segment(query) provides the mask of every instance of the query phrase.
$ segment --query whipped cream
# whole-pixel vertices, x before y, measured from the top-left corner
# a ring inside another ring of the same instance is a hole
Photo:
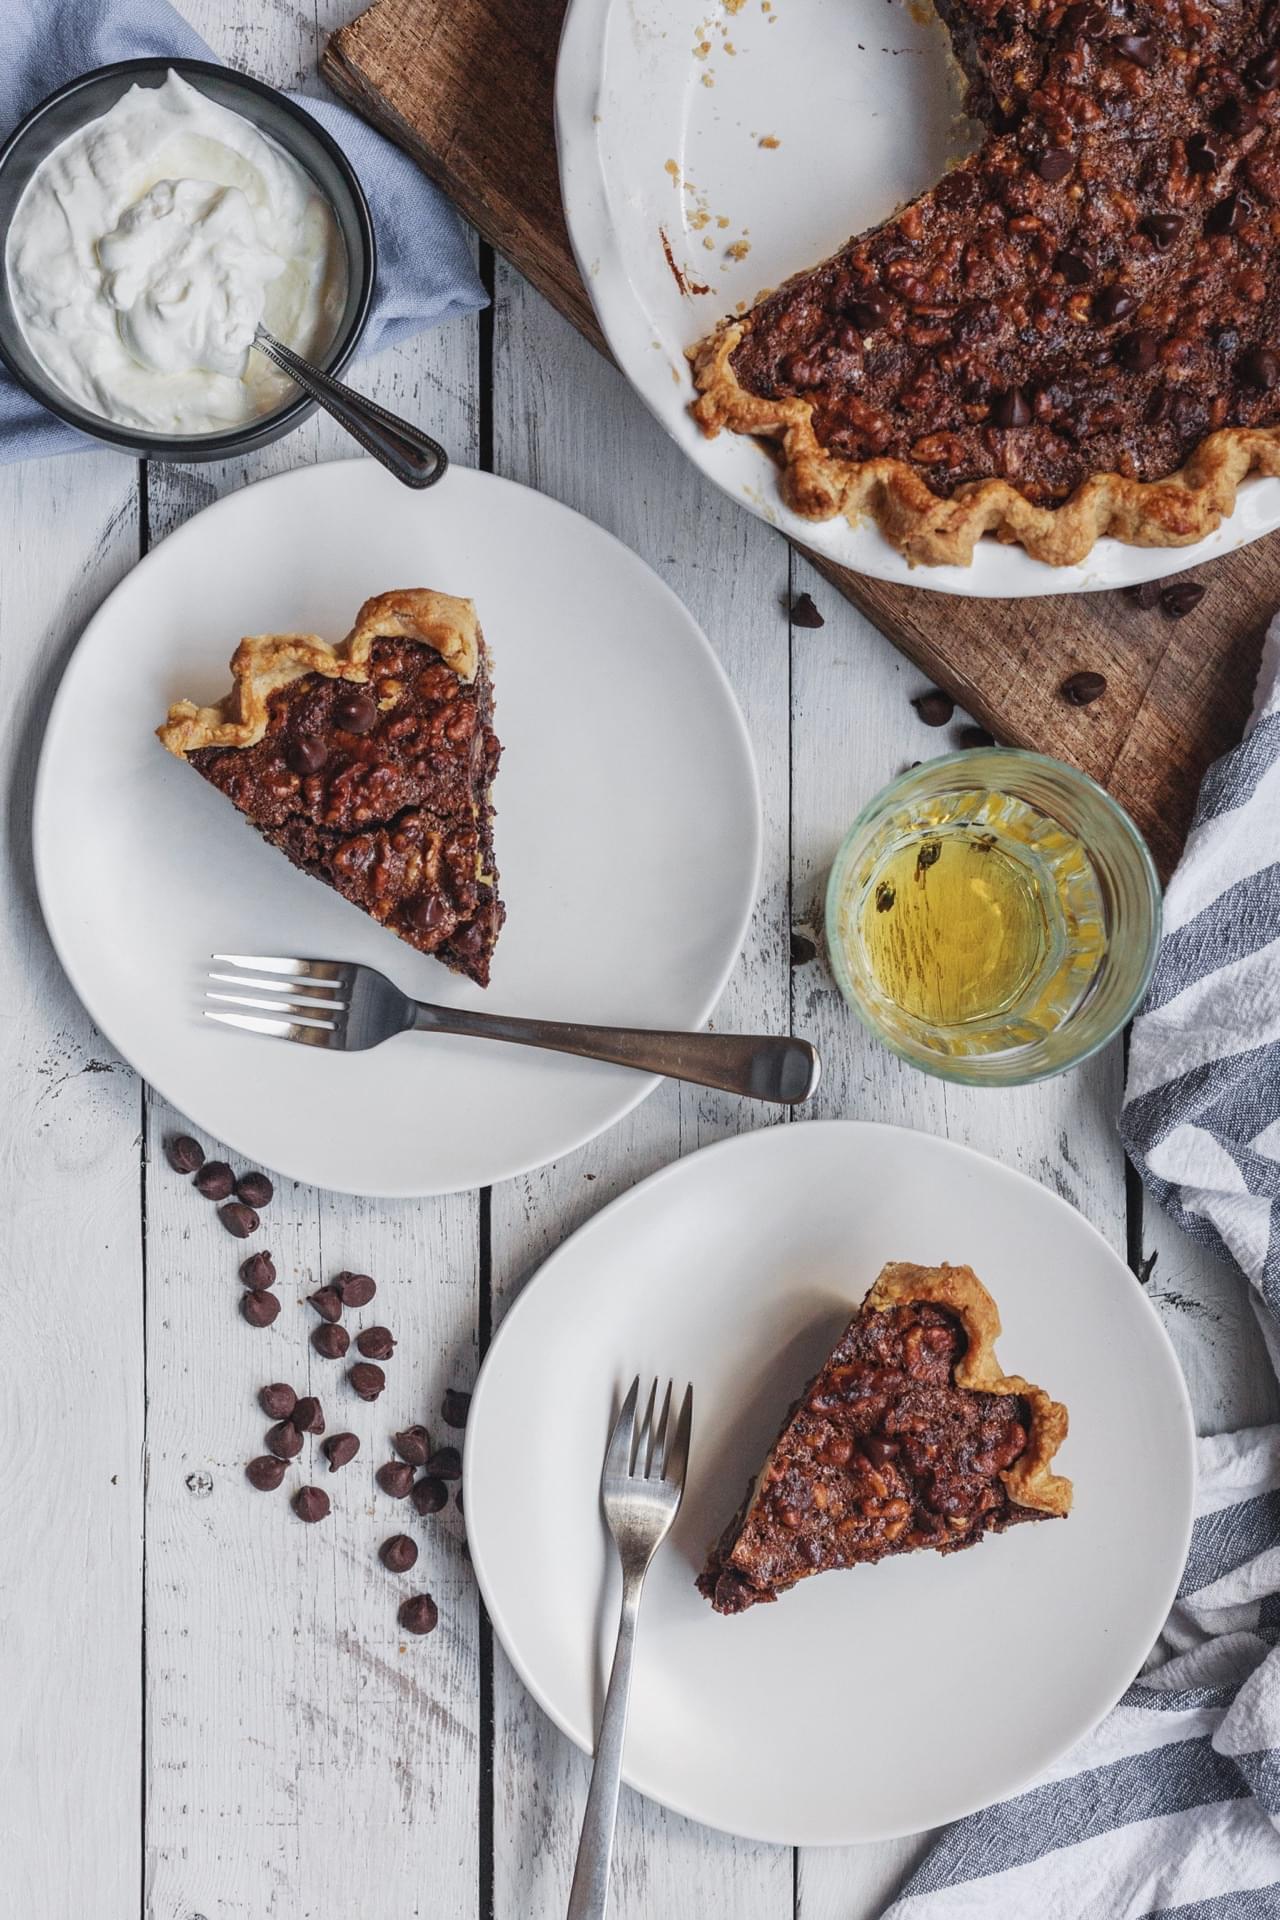
[[[7,242],[6,267],[11,297],[28,346],[48,378],[79,406],[119,424],[167,434],[201,434],[239,426],[279,405],[294,389],[251,343],[258,323],[305,356],[322,354],[333,334],[347,292],[344,248],[332,211],[302,167],[247,120],[212,101],[171,70],[160,87],[134,86],[105,114],[71,134],[38,166],[15,211]]]

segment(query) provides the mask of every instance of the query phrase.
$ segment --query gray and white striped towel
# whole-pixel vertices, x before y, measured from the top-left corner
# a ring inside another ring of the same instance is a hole
[[[942,1836],[884,1917],[890,1920],[1280,1920],[1280,1425],[1201,1439],[1196,1519],[1187,1569],[1160,1642],[1116,1709],[1027,1793],[959,1822]],[[1189,1234],[1229,1254],[1245,1273],[1274,1364],[1280,1369],[1280,617],[1268,635],[1253,721],[1244,742],[1209,769],[1182,862],[1166,893],[1164,934],[1149,995],[1133,1031],[1121,1135],[1148,1189]]]

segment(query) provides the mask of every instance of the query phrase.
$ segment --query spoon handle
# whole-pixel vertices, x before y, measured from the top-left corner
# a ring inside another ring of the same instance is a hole
[[[390,470],[403,484],[419,490],[430,486],[442,478],[449,464],[445,449],[433,438],[300,357],[260,326],[253,343],[343,427],[365,450]]]

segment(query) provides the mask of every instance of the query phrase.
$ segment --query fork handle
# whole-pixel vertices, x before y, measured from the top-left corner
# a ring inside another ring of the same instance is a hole
[[[617,1642],[594,1757],[593,1768],[566,1920],[604,1920],[608,1900],[609,1878],[621,1780],[621,1772],[640,1596],[645,1573],[625,1574]]]
[[[792,1105],[808,1100],[818,1085],[820,1062],[814,1046],[799,1038],[614,1028],[557,1022],[417,1003],[414,1030],[487,1038],[546,1049],[616,1064],[757,1099]]]

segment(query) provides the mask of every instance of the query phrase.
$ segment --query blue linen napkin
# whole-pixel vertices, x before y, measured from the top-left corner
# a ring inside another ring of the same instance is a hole
[[[329,102],[294,93],[289,97],[306,109],[342,147],[360,179],[371,208],[378,246],[378,277],[373,308],[359,351],[361,357],[403,340],[450,317],[476,311],[487,303],[459,222],[445,198],[408,157],[353,114]],[[0,136],[6,137],[41,99],[86,71],[121,60],[149,57],[215,58],[204,42],[165,0],[13,0],[0,7]],[[86,449],[101,445],[51,416],[0,368],[0,463]]]

